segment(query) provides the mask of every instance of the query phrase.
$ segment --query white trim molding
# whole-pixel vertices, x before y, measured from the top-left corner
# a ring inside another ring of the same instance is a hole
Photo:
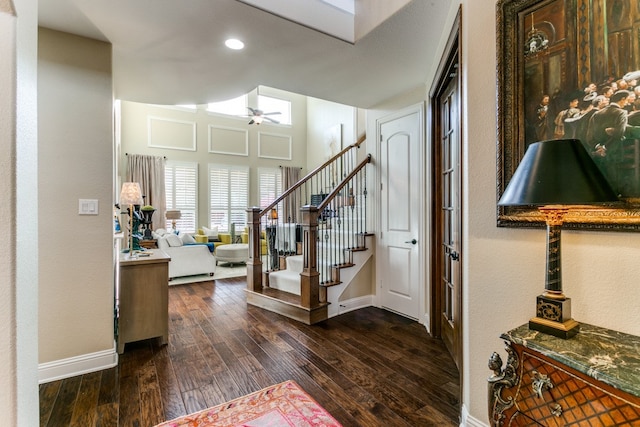
[[[148,147],[164,149],[169,149],[187,151],[196,151],[196,123],[192,121],[177,120],[148,115],[147,118],[148,141],[147,143]],[[185,143],[180,146],[180,142]]]
[[[244,129],[214,125],[209,124],[208,127],[208,153],[242,156],[247,157],[249,154],[249,141],[248,130]]]
[[[67,378],[115,367],[118,363],[118,355],[116,351],[115,341],[112,349],[97,352],[39,364],[38,371],[39,384],[46,383]]]
[[[489,425],[471,416],[468,411],[467,407],[463,403],[461,410],[461,420],[460,427],[489,427]]]
[[[292,160],[292,136],[287,135],[263,132],[258,132],[258,157],[261,158],[288,160]]]

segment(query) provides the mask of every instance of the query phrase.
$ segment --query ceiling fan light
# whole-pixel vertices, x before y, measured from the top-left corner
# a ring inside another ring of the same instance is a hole
[[[244,48],[244,43],[241,41],[237,39],[231,38],[232,39],[228,39],[225,41],[225,45],[229,48],[233,50],[240,50]]]
[[[263,117],[259,116],[255,116],[253,119],[254,123],[258,125],[262,123],[263,119]]]

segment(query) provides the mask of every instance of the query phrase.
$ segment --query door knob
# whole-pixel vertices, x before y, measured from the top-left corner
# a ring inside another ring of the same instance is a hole
[[[417,241],[416,239],[412,239],[411,241],[405,241],[405,243],[410,243],[414,245],[418,242]]]

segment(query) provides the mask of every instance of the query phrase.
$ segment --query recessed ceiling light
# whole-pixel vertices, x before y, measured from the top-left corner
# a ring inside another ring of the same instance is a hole
[[[233,39],[233,38],[225,41],[225,45],[229,48],[235,50],[240,50],[244,48],[244,43],[237,39]]]

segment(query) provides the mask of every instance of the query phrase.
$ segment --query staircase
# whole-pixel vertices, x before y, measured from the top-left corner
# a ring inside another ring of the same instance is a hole
[[[247,302],[307,324],[314,324],[340,313],[339,298],[373,254],[373,250],[367,247],[366,216],[366,166],[371,160],[370,155],[357,165],[354,152],[364,140],[364,137],[297,182],[265,209],[253,208],[248,209],[249,238],[249,260],[247,264]],[[260,235],[266,235],[269,249],[267,254],[260,254]],[[298,211],[291,206],[300,206],[301,202],[305,203]]]
[[[340,313],[340,297],[372,256],[374,252],[367,238],[370,234],[355,234],[352,238],[349,234],[358,228],[353,224],[345,224],[345,220],[340,216],[327,219],[318,229],[319,240],[317,247],[318,256],[317,269],[319,273],[319,279],[320,287],[326,289],[326,301],[329,305],[328,310],[328,318]],[[295,295],[301,295],[300,282],[304,267],[304,255],[291,255],[281,258],[284,264],[282,269],[273,271],[268,274],[268,287]],[[349,221],[354,222],[362,221],[358,217]],[[327,252],[334,256],[326,256]]]

